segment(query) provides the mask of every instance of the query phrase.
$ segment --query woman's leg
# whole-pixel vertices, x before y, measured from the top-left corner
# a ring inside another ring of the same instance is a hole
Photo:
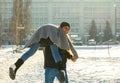
[[[52,45],[50,45],[51,50],[52,54],[53,57],[56,63],[63,61],[62,60],[62,59],[59,52],[58,47],[54,44]]]
[[[36,52],[40,45],[39,43],[35,43],[34,45],[33,43],[31,47],[26,53],[25,52],[21,58],[24,62],[25,61],[30,57]]]
[[[39,46],[39,43],[34,43],[36,44],[33,44],[29,50],[25,53],[24,53],[22,57],[17,60],[14,64],[10,66],[9,71],[9,75],[12,80],[14,80],[16,75],[17,70],[18,70],[25,61],[36,52]]]

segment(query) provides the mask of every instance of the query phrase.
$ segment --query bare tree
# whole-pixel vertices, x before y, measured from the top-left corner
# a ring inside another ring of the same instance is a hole
[[[25,32],[29,32],[32,25],[31,22],[31,11],[30,13],[31,7],[30,9],[31,5],[31,0],[25,0],[24,4],[25,2],[24,9],[24,13],[23,11],[24,15],[24,19],[25,17],[24,22],[25,26],[27,31]],[[26,35],[27,35],[27,34],[26,33]]]
[[[3,37],[4,39],[3,35],[3,31],[5,23],[5,1],[3,0],[0,5],[1,5],[0,16],[0,46],[3,42]]]
[[[31,27],[31,22],[30,18],[31,20],[30,13],[30,8],[31,0],[13,0],[13,13],[10,24],[10,34],[12,38],[13,41],[11,41],[17,45],[21,44],[22,41],[21,40],[26,37],[28,32]]]
[[[2,29],[2,20],[1,11],[0,13],[0,45],[1,47],[2,41],[1,35]]]

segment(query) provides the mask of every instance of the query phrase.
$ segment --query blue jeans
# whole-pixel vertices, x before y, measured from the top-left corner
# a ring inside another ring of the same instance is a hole
[[[23,61],[25,61],[36,52],[40,45],[39,43],[36,43],[32,44],[31,48],[25,53],[24,53],[22,57],[21,57]],[[52,54],[53,57],[56,63],[60,61],[62,61],[62,59],[59,53],[58,48],[56,45],[50,45],[51,50]]]
[[[36,52],[40,45],[39,43],[34,43],[36,44],[32,44],[32,45],[28,51],[23,54],[21,58],[22,58],[23,61],[25,61]]]
[[[52,45],[50,45],[51,50],[52,54],[53,57],[56,63],[62,61],[62,59],[59,52],[58,47],[54,44]]]
[[[59,81],[60,79],[58,69],[54,68],[46,68],[45,71],[45,83],[54,83],[54,80],[56,76]],[[68,81],[68,78],[67,73],[65,68],[64,72],[65,70],[66,82],[66,83],[70,83]]]
[[[58,69],[52,68],[46,68],[45,71],[45,83],[53,83],[55,77],[59,78],[57,79],[59,80],[60,79],[58,71]],[[23,61],[25,61],[36,52],[40,45],[39,43],[34,43],[36,44],[32,44],[31,48],[25,53],[24,53],[22,57],[21,57]],[[59,53],[58,48],[56,45],[51,45],[50,47],[52,54],[53,57],[56,63],[60,61],[62,61],[62,59]],[[64,70],[66,75],[66,83],[68,83],[68,79],[67,75],[66,70]]]

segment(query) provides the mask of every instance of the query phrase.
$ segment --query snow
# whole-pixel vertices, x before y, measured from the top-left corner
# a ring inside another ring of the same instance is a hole
[[[70,83],[120,83],[120,45],[112,45],[108,46],[103,45],[105,46],[75,46],[75,48],[77,51],[79,55],[79,57],[77,61],[75,62],[70,61],[72,60],[68,60],[67,65],[67,69],[69,80]],[[9,66],[15,62],[18,58],[22,56],[22,54],[28,50],[28,48],[23,50],[21,50],[21,52],[13,54],[13,50],[12,46],[2,46],[4,47],[0,48],[0,83],[44,83],[44,67],[43,69],[44,59],[42,50],[38,50],[34,55],[35,56],[30,57],[20,68],[17,73],[16,79],[15,80],[11,80],[9,77]],[[56,78],[54,83],[59,83]]]

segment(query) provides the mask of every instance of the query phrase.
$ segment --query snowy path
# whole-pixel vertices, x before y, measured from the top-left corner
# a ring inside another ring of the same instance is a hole
[[[77,49],[77,51],[79,55],[79,59],[74,63],[69,60],[68,59],[67,68],[68,72],[69,80],[70,83],[120,83],[120,58],[119,56],[120,48],[119,46],[117,47],[118,46],[110,48],[109,53],[108,55],[108,49],[95,49],[97,50],[91,49]],[[0,83],[44,83],[44,72],[43,63],[44,59],[43,56],[42,51],[37,51],[34,56],[30,57],[22,66],[17,73],[16,79],[14,81],[9,78],[8,73],[9,66],[17,60],[23,53],[19,53],[13,54],[12,53],[11,49],[7,48],[5,49],[0,49]],[[53,83],[58,83],[58,82],[55,78],[55,82]],[[111,57],[108,56],[110,55]],[[25,52],[24,50],[23,52]]]

